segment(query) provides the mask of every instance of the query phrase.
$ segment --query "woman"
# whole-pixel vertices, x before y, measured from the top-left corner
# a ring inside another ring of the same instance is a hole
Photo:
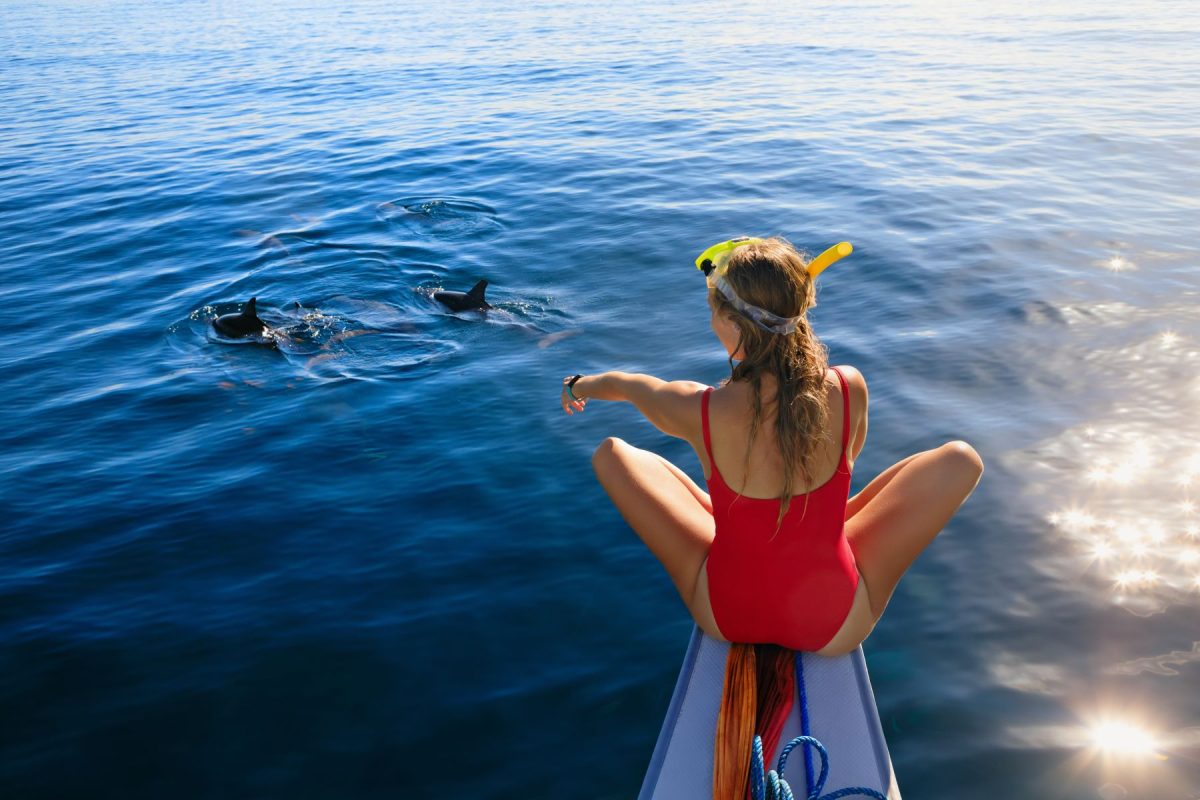
[[[650,376],[616,372],[564,378],[561,403],[568,414],[584,410],[589,400],[630,400],[659,430],[690,442],[700,460],[711,496],[666,459],[610,436],[592,456],[597,477],[627,522],[663,564],[698,626],[715,639],[752,643],[771,643],[830,656],[851,652],[863,642],[881,616],[901,576],[973,491],[984,469],[980,457],[969,444],[957,440],[910,456],[885,470],[854,497],[849,497],[851,471],[866,439],[868,394],[863,376],[851,366],[827,368],[826,350],[809,327],[806,313],[815,303],[815,284],[802,257],[783,239],[733,241],[709,248],[716,265],[707,270],[712,329],[728,353],[732,375],[715,389],[690,381],[666,382]]]

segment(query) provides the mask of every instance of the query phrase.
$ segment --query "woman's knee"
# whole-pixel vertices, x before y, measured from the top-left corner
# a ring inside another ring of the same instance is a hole
[[[939,458],[948,474],[956,479],[969,482],[972,487],[977,483],[984,470],[983,462],[977,451],[967,442],[960,440],[953,440],[942,445],[938,450]]]
[[[630,446],[623,440],[616,437],[607,437],[597,447],[592,456],[592,464],[595,472],[599,476],[609,472],[613,467],[619,464],[622,451]]]

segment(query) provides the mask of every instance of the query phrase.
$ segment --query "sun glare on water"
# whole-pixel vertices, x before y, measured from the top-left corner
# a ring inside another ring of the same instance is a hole
[[[1041,464],[1053,473],[1038,478],[1038,486],[1053,482],[1059,505],[1044,516],[1054,541],[1063,547],[1079,576],[1090,576],[1083,584],[1106,590],[1114,603],[1139,616],[1155,615],[1176,604],[1195,604],[1200,580],[1200,432],[1194,406],[1178,390],[1178,377],[1200,371],[1200,349],[1192,332],[1171,325],[1107,354],[1111,361],[1124,360],[1130,386],[1136,388],[1130,400],[1118,400],[1103,417],[1090,419],[1048,441]],[[1107,265],[1116,271],[1136,268],[1125,256],[1113,255]]]
[[[1119,756],[1147,756],[1165,760],[1166,757],[1159,752],[1159,744],[1153,735],[1144,729],[1128,722],[1116,720],[1105,720],[1092,725],[1088,732],[1091,746],[1104,753]]]

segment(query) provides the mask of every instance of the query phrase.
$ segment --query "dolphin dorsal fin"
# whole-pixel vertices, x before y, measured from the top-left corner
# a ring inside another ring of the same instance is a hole
[[[242,316],[250,318],[257,318],[256,309],[256,297],[252,297],[247,303],[241,314]]]
[[[483,300],[485,291],[488,285],[488,281],[485,279],[481,280],[467,293],[468,297],[475,299]]]

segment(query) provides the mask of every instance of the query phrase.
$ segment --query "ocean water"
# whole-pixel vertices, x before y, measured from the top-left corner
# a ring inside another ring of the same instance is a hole
[[[849,239],[856,253],[822,276],[814,322],[835,364],[857,365],[872,387],[871,428],[853,490],[902,457],[956,438],[972,442],[987,464],[980,487],[905,578],[865,650],[900,787],[907,798],[1200,798],[1200,201],[1200,13],[1193,2],[989,4],[893,3],[615,3],[53,2],[9,0],[0,7],[0,787],[3,797],[634,797],[646,768],[692,624],[664,572],[607,500],[590,471],[590,452],[609,434],[656,451],[703,479],[688,444],[662,436],[627,405],[598,403],[570,418],[557,405],[561,376],[615,368],[716,384],[728,372],[691,259],[709,243],[740,234],[782,234],[812,253]],[[277,349],[218,342],[208,323],[254,296],[264,318],[292,333]],[[495,312],[452,314],[430,299],[436,288],[463,289],[486,277]]]

